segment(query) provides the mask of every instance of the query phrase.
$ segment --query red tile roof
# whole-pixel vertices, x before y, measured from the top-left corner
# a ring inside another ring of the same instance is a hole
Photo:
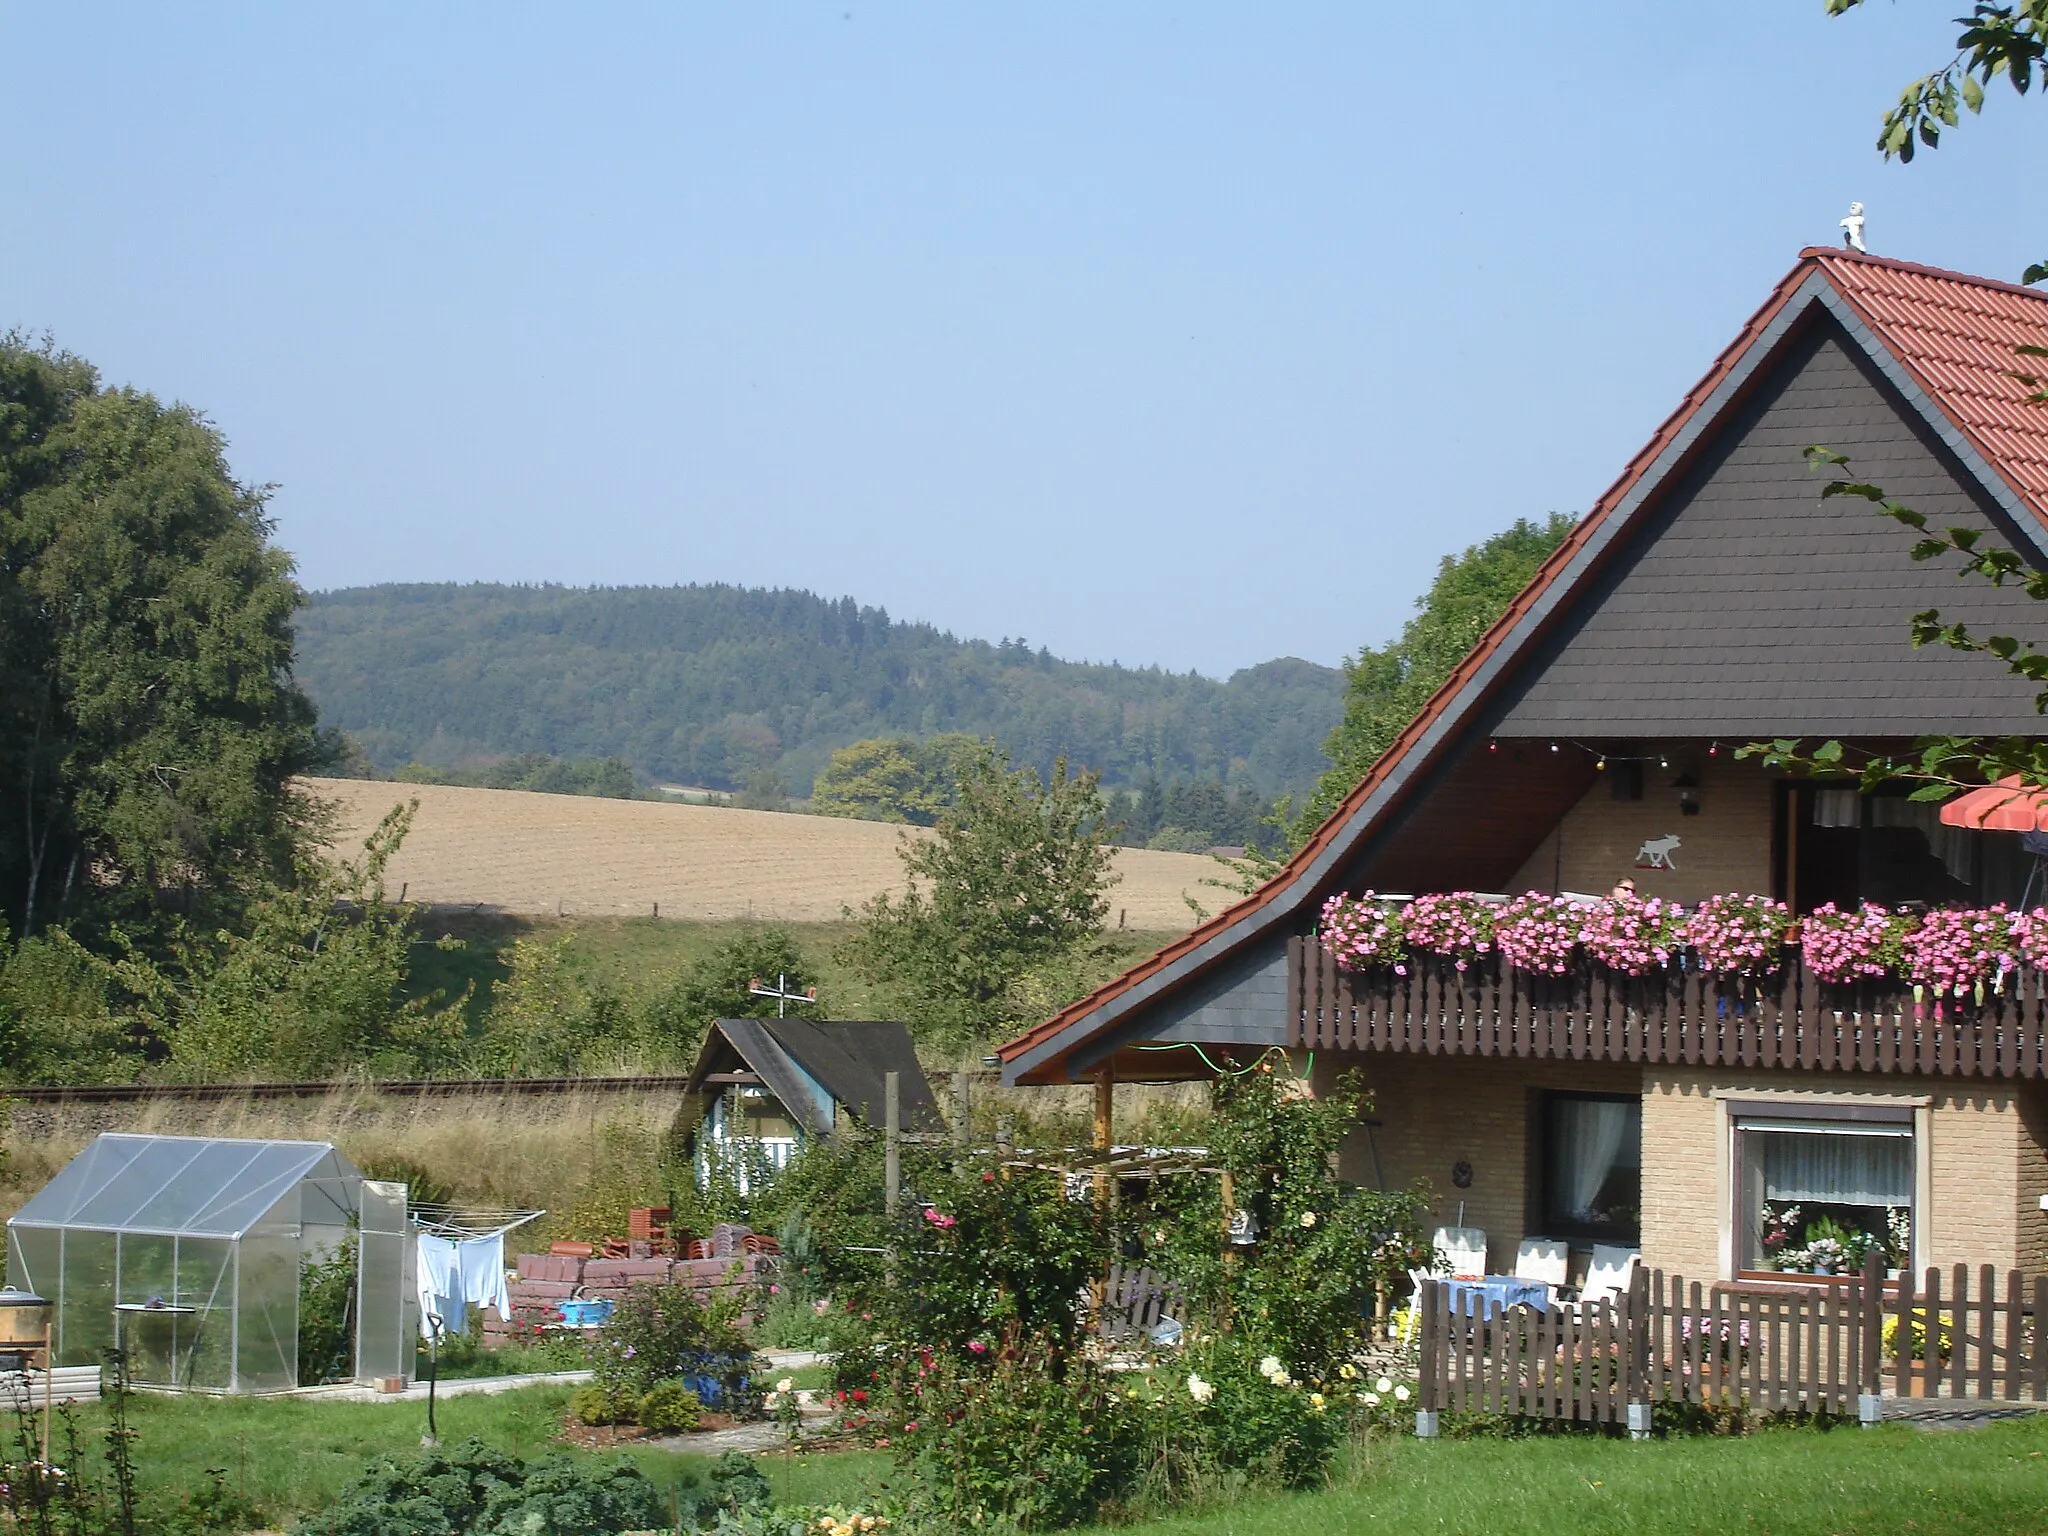
[[[1306,871],[1349,827],[1358,813],[1639,483],[1813,274],[1818,271],[2029,508],[2048,525],[2048,407],[2024,405],[2029,388],[2012,374],[2026,362],[2012,352],[2020,344],[2048,345],[2048,292],[1830,247],[1811,247],[1587,515],[1363,779],[1272,880],[1134,967],[998,1049],[1006,1064],[1039,1046],[1288,894]],[[1029,1075],[1045,1081],[1043,1063]]]
[[[2048,409],[2025,403],[2032,389],[2014,375],[2021,371],[2048,374],[2048,358],[2031,360],[2014,356],[2018,345],[2048,345],[2048,294],[2033,289],[1835,249],[1811,248],[1801,255],[1822,270],[1858,314],[2034,512],[2048,521]]]

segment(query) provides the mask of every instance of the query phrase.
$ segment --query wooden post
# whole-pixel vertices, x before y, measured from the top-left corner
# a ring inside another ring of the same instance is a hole
[[[893,1217],[899,1204],[901,1188],[900,1143],[900,1072],[890,1071],[885,1074],[885,1212]]]
[[[1096,1177],[1096,1197],[1099,1210],[1106,1215],[1112,1205],[1114,1186],[1109,1169],[1109,1162],[1113,1148],[1114,1075],[1112,1066],[1106,1063],[1099,1071],[1096,1079],[1094,1103],[1094,1147],[1101,1161]]]
[[[1854,1365],[1859,1422],[1866,1428],[1876,1427],[1883,1417],[1883,1357],[1882,1338],[1884,1322],[1883,1292],[1885,1268],[1881,1255],[1874,1250],[1867,1255],[1857,1296],[1858,1310],[1855,1334],[1857,1357]]]
[[[42,1434],[42,1467],[45,1472],[50,1467],[51,1435],[53,1415],[54,1347],[54,1307],[52,1307],[45,1329],[42,1354],[42,1364],[45,1381]]]
[[[1418,1284],[1416,1301],[1419,1317],[1418,1397],[1416,1415],[1416,1435],[1420,1438],[1434,1438],[1440,1433],[1442,1344],[1438,1281],[1427,1277]]]
[[[954,1101],[954,1139],[957,1148],[963,1152],[969,1147],[971,1138],[969,1126],[970,1100],[970,1074],[964,1069],[955,1071],[952,1075],[952,1082]]]

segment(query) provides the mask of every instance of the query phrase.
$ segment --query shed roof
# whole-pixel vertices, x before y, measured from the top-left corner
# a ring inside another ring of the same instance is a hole
[[[1695,463],[1705,437],[1745,399],[1761,366],[1775,355],[1801,317],[1817,306],[1829,313],[2007,518],[2030,558],[2048,563],[2048,408],[2026,404],[2032,389],[2016,376],[2015,346],[2048,343],[2048,295],[2012,284],[1831,248],[1802,250],[1798,263],[1570,535],[1341,804],[1271,881],[1139,964],[1000,1048],[1006,1081],[1059,1081],[1070,1051],[1120,1025],[1129,1014],[1290,921],[1317,900],[1378,823],[1404,805],[1424,766],[1451,749],[1457,729],[1542,633],[1549,618],[1597,579],[1605,552],[1650,510],[1660,487]]]
[[[291,1222],[343,1225],[356,1214],[345,1186],[362,1176],[332,1144],[320,1142],[252,1140],[105,1133],[99,1136],[26,1203],[10,1222],[26,1226],[237,1238],[262,1222],[285,1197],[307,1184],[308,1207],[292,1211]]]
[[[826,1021],[786,1018],[718,1020],[690,1078],[689,1091],[698,1092],[727,1050],[739,1056],[813,1136],[831,1135],[830,1116],[819,1116],[797,1072],[806,1075],[858,1120],[878,1126],[885,1112],[886,1073],[899,1073],[899,1106],[905,1130],[940,1130],[944,1125],[906,1025],[891,1021]]]

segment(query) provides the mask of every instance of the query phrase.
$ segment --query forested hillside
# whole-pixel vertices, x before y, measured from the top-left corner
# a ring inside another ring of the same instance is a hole
[[[1018,762],[1047,768],[1062,751],[1117,786],[1202,777],[1271,796],[1308,787],[1328,765],[1321,746],[1342,713],[1343,680],[1337,670],[1290,658],[1263,663],[1219,682],[1199,675],[1064,661],[1020,641],[960,640],[929,625],[894,621],[882,610],[802,592],[707,586],[591,589],[448,584],[375,586],[317,594],[298,617],[298,678],[317,703],[323,724],[348,730],[383,772],[412,760],[442,764],[531,752],[570,758],[620,757],[650,778],[732,789],[769,770],[802,796],[833,750],[863,737],[961,732],[996,738]]]

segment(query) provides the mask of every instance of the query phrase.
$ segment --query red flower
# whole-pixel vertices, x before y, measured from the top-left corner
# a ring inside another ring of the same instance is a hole
[[[917,1421],[909,1421],[904,1426],[905,1433],[918,1431],[919,1425]]]
[[[866,1392],[862,1389],[854,1389],[851,1395],[854,1402],[864,1404],[868,1399]]]

